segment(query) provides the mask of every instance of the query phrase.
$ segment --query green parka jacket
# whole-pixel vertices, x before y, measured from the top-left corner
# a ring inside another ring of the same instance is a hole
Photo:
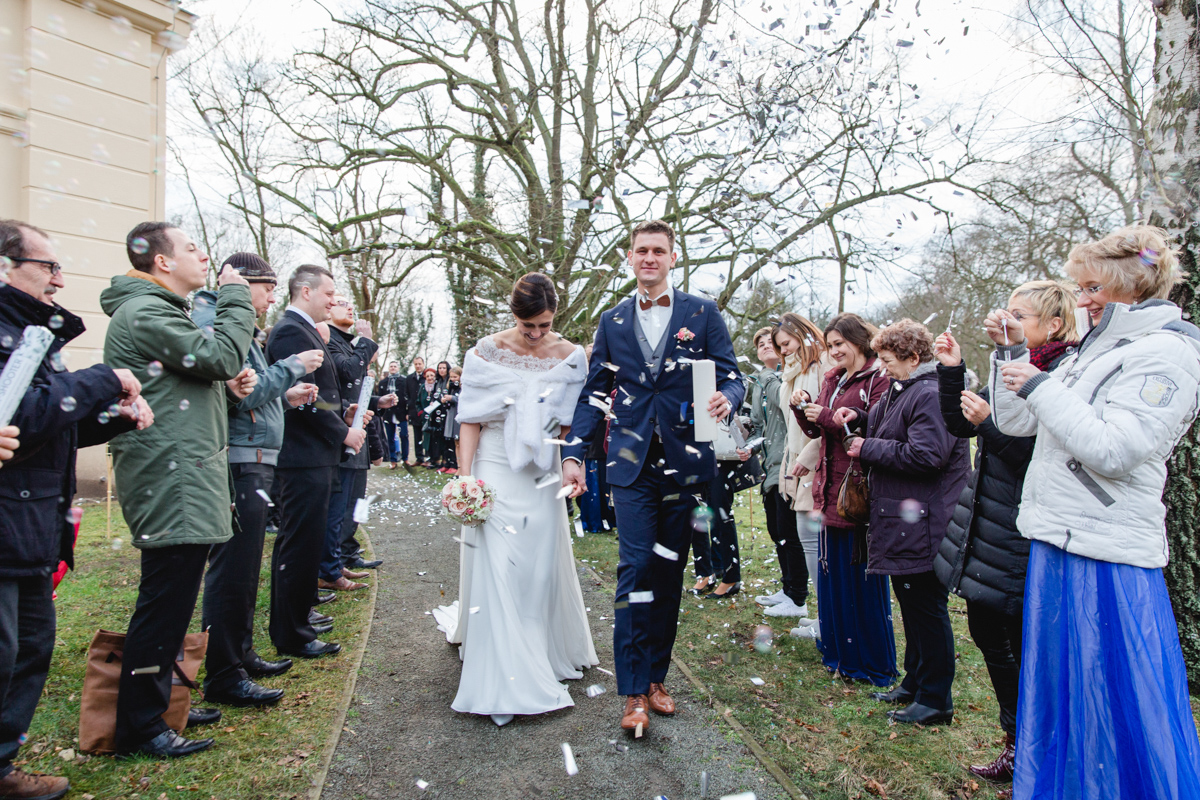
[[[219,289],[216,314],[211,330],[201,330],[188,315],[190,303],[144,273],[132,272],[115,278],[100,298],[103,311],[111,318],[105,341],[105,362],[109,367],[130,369],[142,384],[142,394],[155,414],[155,423],[145,430],[126,432],[111,441],[116,492],[136,548],[154,548],[185,544],[217,544],[232,538],[231,500],[227,465],[228,417],[224,382],[240,372],[253,338],[255,317],[248,287],[232,284]]]

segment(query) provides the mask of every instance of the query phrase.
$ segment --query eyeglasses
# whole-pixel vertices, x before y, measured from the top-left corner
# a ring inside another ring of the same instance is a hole
[[[1092,285],[1092,286],[1076,288],[1073,293],[1077,298],[1086,293],[1089,297],[1093,297],[1103,291],[1105,287],[1102,285]]]
[[[342,301],[335,301],[334,305],[339,307],[350,308],[352,304],[348,301],[344,300]]]
[[[1009,314],[1020,323],[1027,319],[1037,318],[1037,315],[1015,310],[1010,310]]]
[[[35,263],[47,268],[50,272],[51,276],[57,276],[61,274],[62,268],[60,262],[39,259],[21,258],[10,258],[10,262],[23,263]]]

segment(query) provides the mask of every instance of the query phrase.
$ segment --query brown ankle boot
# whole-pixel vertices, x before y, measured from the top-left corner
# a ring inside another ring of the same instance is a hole
[[[25,772],[18,768],[14,768],[0,780],[0,800],[59,800],[69,791],[69,781],[65,778]]]
[[[1015,760],[1015,737],[1006,733],[1004,748],[998,757],[988,765],[973,765],[969,767],[970,772],[983,779],[995,782],[1007,782],[1013,779],[1013,768]]]

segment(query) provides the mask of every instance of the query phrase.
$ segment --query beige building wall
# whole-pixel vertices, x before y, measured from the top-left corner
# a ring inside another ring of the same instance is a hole
[[[58,303],[82,317],[88,331],[65,350],[69,369],[80,369],[101,361],[107,318],[100,309],[99,294],[113,276],[129,270],[123,236],[139,222],[165,215],[166,85],[168,54],[185,44],[195,17],[166,0],[0,0],[0,56],[5,74],[0,80],[0,216],[26,220],[50,233],[64,268],[66,287],[57,294]],[[79,471],[81,493],[92,494],[105,470],[103,447],[80,452]]]

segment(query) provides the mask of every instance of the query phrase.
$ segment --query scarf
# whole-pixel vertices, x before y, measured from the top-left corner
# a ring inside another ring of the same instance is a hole
[[[1078,342],[1050,341],[1045,344],[1029,350],[1029,362],[1043,372],[1047,372],[1052,364],[1063,355],[1067,348],[1076,346]]]

